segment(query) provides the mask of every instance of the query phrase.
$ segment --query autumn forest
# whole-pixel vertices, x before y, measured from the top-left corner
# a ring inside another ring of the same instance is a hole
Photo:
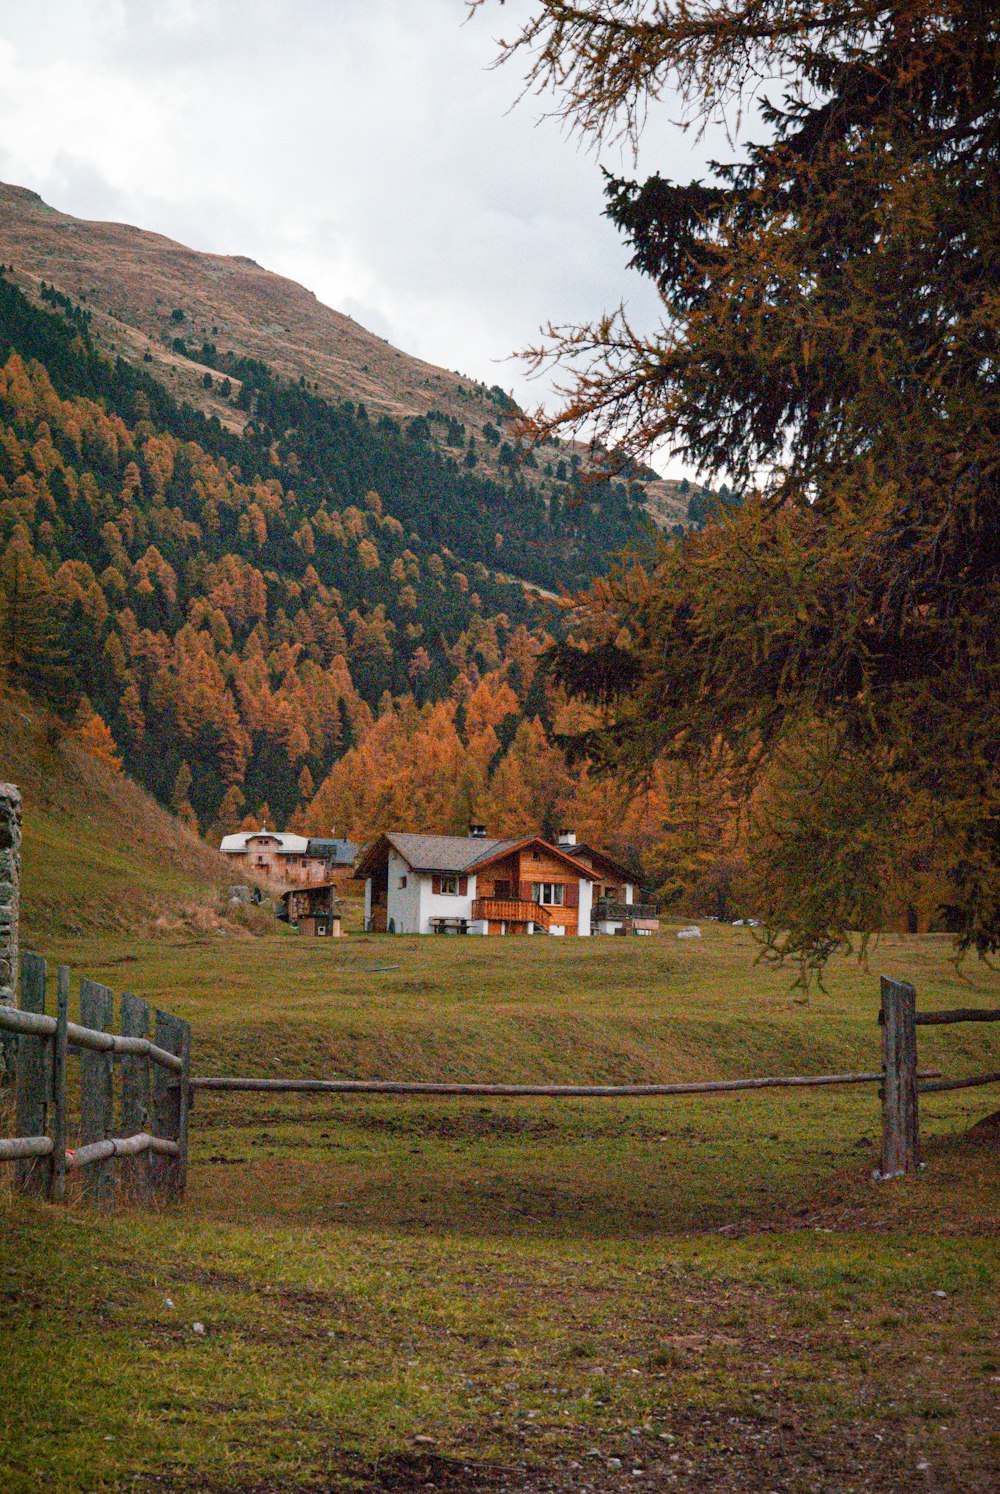
[[[506,489],[445,454],[421,421],[409,432],[352,406],[336,408],[258,367],[240,369],[253,420],[241,438],[176,400],[140,368],[103,358],[89,338],[87,313],[49,286],[32,302],[9,272],[0,282],[0,523],[2,530],[2,658],[8,689],[22,689],[115,770],[125,769],[210,838],[244,824],[264,823],[367,840],[386,827],[462,832],[473,818],[501,834],[567,825],[641,865],[646,881],[676,893],[700,887],[712,906],[730,884],[738,816],[723,795],[706,823],[676,769],[664,769],[640,787],[592,775],[585,760],[571,763],[557,739],[583,729],[589,716],[549,679],[545,659],[556,638],[572,638],[574,613],[532,593],[500,565],[536,583],[581,585],[610,564],[617,548],[651,549],[651,526],[624,482],[574,485],[575,458],[554,501],[519,481],[513,441]]]

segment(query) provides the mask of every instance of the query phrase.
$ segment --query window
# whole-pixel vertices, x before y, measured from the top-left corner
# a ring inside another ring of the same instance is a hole
[[[552,906],[564,906],[565,884],[557,883],[532,883],[532,899],[536,904]]]
[[[459,896],[458,876],[442,875],[440,879],[440,894],[446,896]]]
[[[398,885],[401,890],[407,887],[407,875],[400,875]]]

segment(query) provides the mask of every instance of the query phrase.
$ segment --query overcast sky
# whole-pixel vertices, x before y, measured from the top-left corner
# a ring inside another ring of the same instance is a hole
[[[570,137],[535,98],[517,104],[522,79],[516,63],[492,70],[497,36],[512,33],[529,0],[489,6],[469,20],[459,0],[0,0],[0,179],[30,187],[55,207],[82,217],[113,219],[156,230],[201,250],[245,255],[298,281],[409,353],[505,387],[528,407],[547,400],[545,383],[528,384],[511,354],[532,340],[543,322],[589,318],[625,299],[640,326],[655,322],[657,302],[648,282],[625,269],[626,252],[603,217],[600,166],[631,173],[634,164],[616,148],[594,152]],[[665,106],[650,121],[637,171],[686,179],[703,174],[706,149],[672,123]]]

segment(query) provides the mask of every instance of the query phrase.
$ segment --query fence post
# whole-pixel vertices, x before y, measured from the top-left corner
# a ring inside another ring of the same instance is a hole
[[[31,1137],[46,1133],[48,1078],[48,1043],[45,1038],[28,1034],[19,1034],[16,1064],[16,1131],[19,1136]],[[26,1011],[44,1013],[45,1006],[47,971],[45,960],[36,954],[26,953],[21,957],[21,1008]],[[17,1164],[17,1183],[22,1192],[36,1195],[45,1192],[47,1165],[45,1159],[29,1158]]]
[[[66,1086],[67,1030],[70,975],[68,967],[60,965],[57,976],[57,1028],[53,1039],[50,1077],[53,1112],[51,1133],[53,1142],[53,1149],[49,1178],[49,1198],[55,1202],[61,1202],[65,1195],[66,1155]]]
[[[152,1129],[152,1114],[150,1061],[147,1057],[129,1054],[121,1058],[121,1136],[128,1137]],[[134,1157],[123,1158],[120,1163],[120,1182],[123,1190],[131,1200],[139,1204],[148,1204],[151,1196],[150,1154],[144,1153]],[[123,993],[121,999],[121,1031],[123,1036],[148,1038],[150,1034],[150,1015],[148,1002],[129,993]]]
[[[113,1137],[113,1053],[80,1049],[81,1096],[80,1101],[80,1137],[82,1146]],[[80,1001],[81,1025],[100,1031],[111,1031],[113,1019],[113,997],[109,988],[85,978],[81,983]],[[113,1202],[114,1182],[113,1159],[109,1158],[83,1168],[83,1194],[87,1201],[104,1204]]]
[[[162,1198],[181,1198],[186,1185],[188,1112],[188,1084],[190,1064],[190,1025],[171,1014],[156,1010],[155,1044],[182,1058],[183,1069],[179,1076],[157,1064],[153,1085],[154,1135],[177,1142],[180,1150],[176,1158],[154,1154],[153,1163],[154,1186]]]
[[[883,1130],[881,1175],[883,1179],[917,1171],[919,1163],[918,1098],[916,1071],[916,993],[912,985],[882,976],[881,981],[881,1010],[883,1077],[881,1090]]]
[[[18,942],[21,829],[21,795],[15,784],[0,782],[0,1004],[17,1006],[17,981],[19,966]],[[15,1034],[4,1032],[0,1034],[0,1085],[11,1080],[19,1042]]]

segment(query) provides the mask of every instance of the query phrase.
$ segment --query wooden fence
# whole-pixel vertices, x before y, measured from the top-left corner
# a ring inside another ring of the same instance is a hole
[[[881,1101],[883,1138],[881,1180],[915,1172],[919,1166],[918,1094],[955,1090],[1000,1082],[1000,1072],[942,1081],[939,1070],[917,1071],[916,1026],[1000,1020],[1000,1009],[965,1008],[917,1013],[913,985],[883,977],[881,983],[882,1066],[880,1071],[799,1076],[771,1076],[756,1078],[659,1084],[585,1085],[482,1083],[383,1080],[196,1077],[189,1080],[190,1091],[282,1093],[375,1094],[510,1098],[540,1096],[568,1098],[674,1096],[847,1085],[878,1084]]]
[[[1000,1010],[970,1008],[917,1012],[914,986],[884,977],[881,982],[882,1067],[879,1071],[655,1084],[581,1085],[290,1078],[191,1077],[189,1024],[157,1010],[152,1041],[148,1003],[127,993],[120,998],[120,1033],[113,1032],[113,994],[107,987],[85,979],[80,986],[80,1025],[67,1020],[71,978],[67,967],[58,968],[56,1016],[46,1014],[47,968],[40,956],[25,953],[21,960],[21,1006],[0,1006],[0,1031],[16,1035],[16,1137],[0,1140],[0,1161],[15,1161],[21,1190],[59,1200],[64,1197],[66,1172],[82,1168],[84,1198],[109,1203],[118,1189],[136,1202],[182,1197],[186,1180],[189,1103],[196,1091],[508,1097],[536,1096],[613,1098],[686,1095],[867,1084],[880,1085],[883,1128],[881,1179],[917,1172],[919,1165],[919,1095],[999,1083],[1000,1072],[942,1081],[938,1070],[917,1071],[917,1026],[1000,1020]],[[67,1148],[67,1058],[79,1055],[80,1081],[79,1145]],[[115,1072],[119,1078],[118,1137],[115,1133]]]
[[[80,1023],[69,1022],[70,971],[63,965],[57,971],[56,1016],[46,1014],[47,970],[45,959],[26,952],[21,958],[20,1007],[0,1006],[0,1031],[16,1034],[15,1087],[16,1137],[0,1139],[0,1161],[14,1161],[20,1190],[58,1202],[64,1197],[67,1171],[81,1170],[84,1198],[107,1205],[119,1193],[138,1203],[182,1197],[186,1181],[190,1046],[190,1025],[168,1013],[157,1011],[151,1041],[149,1005],[129,993],[120,998],[120,1033],[113,1032],[114,998],[110,988],[85,979],[80,982]],[[75,1148],[68,1148],[67,1071],[69,1057],[79,1058],[79,1140]]]
[[[917,1027],[923,1025],[948,1025],[957,1023],[1000,1021],[1000,1009],[961,1008],[922,1012],[916,1010],[916,990],[908,983],[882,977],[880,1017],[884,1079],[881,1092],[883,1129],[881,1178],[885,1180],[917,1171],[920,1166],[919,1143],[919,1095],[987,1085],[1000,1082],[1000,1072],[992,1072],[951,1080],[941,1080],[935,1075],[920,1075],[917,1069]]]

